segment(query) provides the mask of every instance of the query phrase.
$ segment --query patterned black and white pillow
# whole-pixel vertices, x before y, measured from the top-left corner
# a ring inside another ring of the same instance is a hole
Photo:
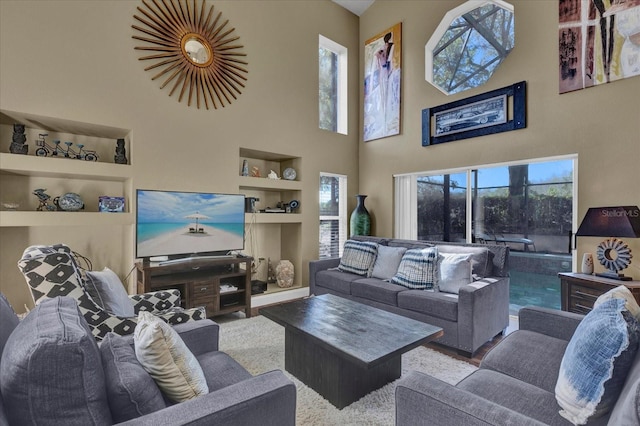
[[[363,241],[347,240],[345,243],[342,257],[337,270],[371,278],[372,271],[377,254],[377,250],[378,244],[373,242]]]
[[[403,256],[396,274],[391,280],[391,282],[411,289],[420,289],[431,290],[437,287],[438,281],[438,247],[428,247],[430,248],[414,249],[407,250]]]

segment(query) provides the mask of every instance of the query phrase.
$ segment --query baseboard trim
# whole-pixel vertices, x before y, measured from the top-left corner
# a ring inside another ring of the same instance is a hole
[[[286,302],[292,300],[303,298],[309,296],[309,287],[304,287],[302,288],[294,289],[270,294],[258,295],[252,296],[251,303],[251,307],[253,308]]]

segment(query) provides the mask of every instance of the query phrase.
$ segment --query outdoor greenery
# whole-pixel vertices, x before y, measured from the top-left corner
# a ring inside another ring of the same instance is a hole
[[[478,87],[487,81],[514,46],[514,20],[513,13],[495,5],[485,5],[454,19],[433,50],[433,79],[435,84],[450,94],[456,93],[471,88]]]
[[[548,178],[548,182],[530,183],[522,166],[514,166],[509,169],[510,182],[508,186],[480,189],[474,192],[473,201],[474,232],[490,234],[518,234],[526,238],[535,235],[568,236],[571,229],[572,195],[572,184],[570,176]],[[422,176],[418,180],[418,239],[460,241],[466,240],[466,188],[458,183],[464,175]]]
[[[319,47],[319,128],[326,130],[333,131],[337,131],[337,105],[336,101],[337,95],[337,63],[338,59],[337,54],[327,49]]]
[[[321,216],[337,216],[339,213],[338,197],[339,199],[339,179],[333,176],[321,175],[320,178],[320,191],[319,210]]]

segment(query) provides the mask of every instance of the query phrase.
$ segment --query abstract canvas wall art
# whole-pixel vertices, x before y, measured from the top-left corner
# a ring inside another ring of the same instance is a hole
[[[631,77],[640,75],[640,0],[559,0],[559,92],[564,93]]]

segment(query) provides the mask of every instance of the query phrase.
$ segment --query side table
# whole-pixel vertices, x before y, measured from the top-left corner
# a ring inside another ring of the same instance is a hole
[[[559,273],[558,275],[561,281],[561,306],[562,310],[581,314],[586,314],[592,310],[595,300],[602,294],[618,286],[623,285],[629,288],[640,305],[640,281],[623,281],[579,273]]]

